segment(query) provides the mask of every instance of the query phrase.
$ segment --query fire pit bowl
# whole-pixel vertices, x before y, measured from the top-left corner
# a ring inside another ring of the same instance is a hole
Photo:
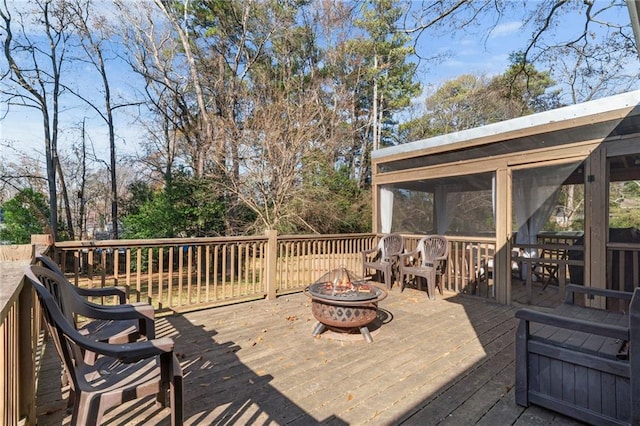
[[[389,295],[385,289],[375,286],[360,278],[344,268],[338,268],[324,275],[313,284],[306,288],[304,292],[312,301],[312,312],[318,323],[314,329],[313,335],[319,335],[327,326],[342,331],[351,331],[358,328],[367,342],[373,342],[367,325],[377,318],[378,303]]]

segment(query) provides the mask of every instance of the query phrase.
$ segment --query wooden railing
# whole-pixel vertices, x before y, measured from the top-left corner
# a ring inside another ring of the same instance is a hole
[[[0,278],[2,283],[0,287],[0,424],[9,426],[36,424],[35,391],[38,367],[38,340],[41,336],[40,329],[40,312],[34,304],[34,293],[30,286],[23,284],[23,268],[30,262],[33,249],[31,245],[10,247],[16,249],[15,253],[22,252],[26,253],[26,259],[16,258],[7,261],[3,253],[3,259],[0,263]]]
[[[449,243],[449,251],[446,269],[443,279],[443,288],[448,291],[459,293],[466,293],[488,298],[495,299],[495,289],[493,277],[493,258],[495,251],[495,239],[482,237],[446,236]],[[413,234],[404,236],[405,249],[409,251],[414,250],[418,242],[423,235]]]
[[[302,290],[329,270],[342,266],[357,273],[362,271],[361,251],[374,245],[377,238],[376,234],[343,234],[339,235],[279,236],[273,231],[268,231],[265,236],[138,240],[83,241],[60,242],[55,245],[55,259],[73,283],[90,288],[114,285],[127,286],[130,300],[151,303],[158,311],[169,310],[177,312],[268,297]]]
[[[633,291],[636,287],[640,286],[640,245],[627,243],[607,243],[607,280],[610,288],[614,290]]]
[[[465,293],[495,299],[495,285],[493,277],[493,258],[495,254],[495,239],[482,237],[464,237],[446,236],[450,242],[448,264],[445,285],[446,290],[458,293]]]
[[[91,287],[110,285],[123,285],[128,287],[131,300],[150,302],[159,310],[181,311],[280,295],[300,291],[330,269],[343,266],[357,273],[361,273],[362,263],[360,252],[375,245],[378,237],[374,234],[280,236],[272,232],[264,236],[238,237],[72,242],[56,243],[56,257],[76,284]],[[449,258],[442,286],[448,291],[473,294],[495,299],[495,286],[493,280],[493,257],[495,253],[495,242],[494,238],[448,236],[450,243]],[[532,280],[538,280],[559,285],[562,290],[569,280],[569,268],[584,269],[584,261],[568,259],[569,250],[583,252],[585,247],[574,244],[581,234],[540,233],[536,245],[513,244],[512,261],[531,273],[520,278],[528,281],[528,291]],[[608,269],[609,288],[620,289],[638,286],[639,252],[633,245],[608,244],[608,263],[615,266]],[[405,249],[412,250],[423,235],[405,235]],[[537,248],[538,256],[522,256],[522,249]],[[632,275],[636,281],[629,281],[621,271],[635,270]]]
[[[130,300],[150,303],[160,311],[169,310],[177,312],[280,295],[300,291],[331,269],[343,266],[359,275],[362,271],[362,251],[375,246],[379,237],[375,234],[309,235],[296,236],[284,235],[268,232],[265,236],[139,240],[79,241],[60,242],[55,245],[55,259],[73,283],[90,288],[114,285],[127,286]],[[449,260],[443,288],[453,292],[464,292],[495,298],[495,291],[491,269],[496,240],[490,238],[448,237],[450,242]],[[405,235],[405,249],[412,250],[423,235]],[[483,278],[484,285],[478,288],[478,280]]]
[[[353,272],[358,276],[362,274],[362,256],[361,252],[374,246],[377,242],[377,237],[373,234],[342,234],[338,235],[310,236],[278,236],[277,273],[277,294],[300,291],[330,270],[343,267]]]

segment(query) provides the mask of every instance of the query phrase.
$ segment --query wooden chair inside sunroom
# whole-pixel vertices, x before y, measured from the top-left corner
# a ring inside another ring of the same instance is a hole
[[[371,249],[362,252],[363,260],[363,276],[369,276],[368,272],[372,269],[383,274],[385,284],[388,289],[391,289],[393,275],[397,268],[399,256],[403,253],[404,247],[404,243],[402,235],[395,233],[383,235],[380,240],[377,246]]]
[[[415,250],[401,255],[399,261],[399,277],[401,285],[401,290],[404,290],[405,278],[413,277],[417,282],[419,278],[424,278],[427,282],[427,290],[429,298],[435,300],[435,288],[438,287],[440,294],[443,294],[442,286],[441,282],[437,282],[437,276],[444,273],[448,256],[449,246],[448,241],[445,236],[436,235],[432,235],[421,238],[418,243]]]

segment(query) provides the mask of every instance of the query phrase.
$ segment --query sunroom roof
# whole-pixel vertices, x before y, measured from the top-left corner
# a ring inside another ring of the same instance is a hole
[[[595,100],[487,125],[479,127],[385,148],[374,150],[371,155],[373,160],[384,160],[388,157],[400,158],[412,156],[424,151],[443,152],[464,147],[504,141],[576,128],[583,126],[590,127],[589,134],[594,137],[593,124],[607,124],[608,129],[603,129],[595,133],[609,135],[625,117],[640,115],[640,90],[637,90]],[[632,120],[632,129],[617,129],[616,133],[636,133],[640,124],[637,120]]]

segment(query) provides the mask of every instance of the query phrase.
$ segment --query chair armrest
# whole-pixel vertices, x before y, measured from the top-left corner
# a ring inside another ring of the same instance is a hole
[[[125,363],[133,363],[143,359],[172,352],[174,348],[175,344],[172,339],[167,337],[156,339],[123,344],[112,344],[94,341],[82,335],[72,328],[66,327],[68,323],[64,325],[58,324],[63,329],[65,335],[83,349],[94,353],[118,359]]]
[[[377,248],[373,248],[373,249],[361,251],[363,263],[371,262],[376,260],[378,258],[380,250]],[[379,260],[382,261],[382,259]]]
[[[167,336],[163,338],[156,339],[140,342],[136,342],[120,345],[111,345],[118,347],[115,355],[114,356],[126,363],[135,362],[142,359],[149,358],[153,356],[165,354],[173,352],[175,344],[173,340]]]
[[[75,287],[76,290],[81,296],[88,297],[118,296],[119,302],[121,304],[126,304],[126,288],[121,286],[116,286],[112,287],[108,287],[88,289],[85,288]]]
[[[101,305],[93,304],[89,302],[85,302],[85,304],[76,309],[75,313],[92,319],[111,320],[116,320],[137,319],[140,323],[140,333],[150,339],[155,339],[155,312],[153,306],[145,303],[141,303],[120,305]]]
[[[155,320],[155,312],[153,306],[145,303],[141,303],[118,305],[99,305],[87,302],[87,307],[88,309],[86,313],[78,312],[76,313],[95,319],[145,319]]]
[[[419,252],[416,250],[413,251],[404,253],[403,253],[399,255],[399,261],[401,266],[405,264],[405,260],[410,259],[412,256],[414,259],[418,257]]]
[[[564,302],[570,304],[574,304],[574,294],[579,293],[589,295],[606,297],[607,298],[627,300],[631,300],[633,293],[629,292],[588,287],[581,285],[571,284],[567,284],[565,291],[565,298]]]
[[[525,308],[517,311],[515,317],[521,320],[553,326],[560,328],[583,332],[621,340],[629,340],[629,329],[625,327],[582,320],[559,315],[551,313],[541,312]]]

